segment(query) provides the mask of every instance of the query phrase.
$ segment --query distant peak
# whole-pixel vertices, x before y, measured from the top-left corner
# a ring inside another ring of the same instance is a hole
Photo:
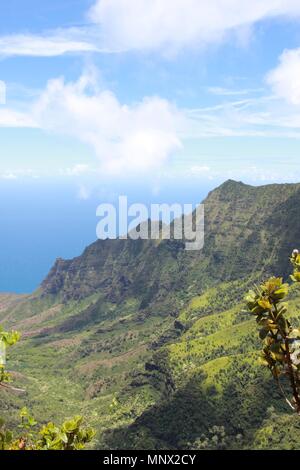
[[[250,186],[240,181],[236,181],[232,179],[228,179],[228,180],[224,182],[224,183],[219,186],[219,188],[236,187],[245,187]]]
[[[210,192],[208,196],[215,194],[223,194],[234,193],[239,192],[247,188],[252,188],[252,186],[250,186],[240,181],[236,181],[231,179],[229,179],[223,183]]]
[[[228,179],[210,192],[207,197],[204,201],[204,203],[212,198],[218,197],[216,198],[223,197],[231,199],[234,195],[238,197],[243,195],[254,189],[254,187],[246,184],[241,181],[236,181],[232,179]]]

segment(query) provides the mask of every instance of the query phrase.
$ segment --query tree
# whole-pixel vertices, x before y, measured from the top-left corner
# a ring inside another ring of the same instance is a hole
[[[251,290],[246,297],[247,306],[250,313],[256,317],[256,321],[260,327],[259,336],[263,342],[262,359],[264,363],[270,370],[281,392],[289,406],[300,415],[300,330],[292,326],[290,322],[287,318],[288,310],[288,306],[285,300],[289,292],[289,284],[283,282],[283,278],[271,277],[260,285]],[[296,283],[300,283],[300,255],[298,250],[294,250],[290,259],[294,270],[290,280]],[[292,399],[288,398],[285,390],[287,382],[288,383]]]
[[[76,450],[83,449],[87,443],[91,442],[95,435],[94,429],[86,428],[82,427],[83,417],[77,416],[69,420],[64,422],[60,427],[51,422],[39,428],[38,424],[28,411],[27,408],[23,408],[20,412],[21,423],[19,427],[21,432],[16,436],[14,432],[8,429],[3,419],[0,418],[0,450]],[[11,385],[12,379],[11,374],[8,373],[5,367],[6,363],[6,352],[7,348],[13,346],[20,338],[20,334],[14,331],[10,333],[6,332],[0,327],[0,389],[4,388],[10,391],[23,391],[16,388]]]

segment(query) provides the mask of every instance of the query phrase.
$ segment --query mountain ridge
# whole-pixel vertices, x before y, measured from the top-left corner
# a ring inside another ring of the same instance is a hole
[[[287,259],[290,243],[297,241],[297,231],[300,226],[298,221],[292,234],[288,235],[289,243],[283,252],[281,230],[288,224],[286,220],[283,225],[279,220],[276,227],[277,219],[292,211],[290,197],[293,205],[293,216],[296,221],[300,218],[300,205],[295,203],[300,201],[300,184],[280,185],[269,185],[258,187],[250,186],[240,182],[229,180],[209,193],[203,202],[205,207],[205,241],[204,250],[197,252],[185,252],[183,242],[176,240],[153,241],[149,240],[98,240],[91,245],[78,257],[71,260],[58,259],[41,286],[42,295],[61,294],[66,301],[70,299],[80,299],[92,294],[96,288],[107,292],[108,298],[118,300],[128,295],[137,294],[139,290],[138,286],[146,280],[151,283],[151,292],[147,295],[159,295],[156,283],[164,284],[167,291],[176,288],[175,284],[184,285],[187,268],[199,281],[200,289],[215,280],[219,280],[216,270],[222,269],[222,276],[229,280],[241,275],[247,276],[259,268],[249,260],[244,267],[241,263],[245,252],[249,259],[255,251],[255,243],[262,247],[260,259],[268,252],[268,246],[272,246],[279,252],[280,264],[266,262],[266,269],[278,271],[280,265],[285,275],[289,264],[282,259]],[[163,269],[166,264],[173,270],[173,283],[165,274]],[[203,271],[202,280],[199,274],[199,269]],[[270,224],[274,233],[270,234]],[[160,259],[159,265],[154,261]],[[277,211],[281,212],[278,217]]]
[[[243,311],[243,296],[250,287],[268,274],[289,274],[289,255],[299,242],[300,224],[300,185],[270,185],[258,188],[229,180],[206,197],[206,238],[202,252],[186,252],[182,244],[175,240],[155,241],[147,240],[111,240],[95,242],[74,260],[59,260],[40,289],[17,303],[9,303],[0,313],[0,322],[22,332],[23,339],[12,354],[11,365],[26,392],[26,397],[16,399],[18,404],[26,402],[40,421],[82,413],[98,431],[96,448],[147,448],[180,449],[204,447],[249,448],[264,446],[265,433],[268,428],[268,408],[274,407],[277,420],[285,420],[297,436],[297,428],[290,419],[284,403],[272,384],[267,370],[258,365],[258,341],[255,323]],[[291,316],[299,323],[300,294],[294,288],[291,293]],[[8,419],[13,420],[15,407],[10,397],[0,400],[1,405],[8,414]],[[274,438],[274,447],[297,445],[286,434],[284,439]]]

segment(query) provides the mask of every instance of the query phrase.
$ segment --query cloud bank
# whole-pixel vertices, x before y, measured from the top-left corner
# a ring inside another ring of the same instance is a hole
[[[75,82],[66,82],[64,78],[57,78],[49,81],[43,91],[32,102],[22,103],[12,108],[0,106],[0,127],[23,127],[36,128],[52,133],[70,136],[90,146],[98,159],[100,171],[107,174],[148,173],[160,171],[174,154],[184,147],[185,140],[212,137],[252,136],[271,137],[300,138],[300,49],[285,50],[278,60],[277,66],[266,75],[265,81],[269,88],[265,89],[230,90],[219,87],[212,87],[207,91],[221,97],[220,104],[194,109],[180,109],[169,101],[158,96],[146,97],[135,103],[121,103],[114,93],[100,87],[96,69],[91,68]],[[70,173],[81,174],[89,170],[86,166],[79,165]]]
[[[63,77],[50,80],[43,91],[30,103],[22,103],[14,108],[0,107],[0,127],[22,127],[37,128],[47,132],[69,136],[88,145],[97,157],[99,170],[106,174],[143,174],[160,171],[174,154],[183,148],[186,140],[216,137],[250,136],[300,138],[300,92],[299,73],[300,67],[299,50],[291,50],[283,53],[279,60],[278,66],[267,75],[266,79],[273,94],[266,92],[257,94],[257,90],[240,90],[238,95],[221,90],[221,104],[193,109],[180,109],[167,100],[157,96],[147,97],[136,103],[121,103],[114,93],[100,87],[96,71],[92,69],[85,73],[75,82],[66,82]],[[81,165],[72,170],[72,174],[81,174],[88,171],[86,165]]]
[[[69,53],[79,53],[90,52],[109,53],[133,51],[156,51],[175,53],[186,48],[201,48],[213,43],[218,43],[230,38],[233,33],[248,37],[252,27],[257,23],[267,19],[282,17],[295,20],[300,18],[300,0],[253,0],[249,1],[231,0],[97,0],[87,13],[88,24],[81,27],[60,29],[35,35],[31,34],[13,34],[0,37],[0,55],[5,57],[18,55],[37,56],[57,56]]]
[[[247,28],[264,19],[283,16],[291,18],[300,17],[300,2],[296,0],[253,0],[249,1],[233,0],[139,0],[98,0],[88,13],[89,20],[99,25],[105,46],[112,49],[135,50],[154,50],[163,49],[176,51],[186,47],[197,47],[223,40],[232,32]]]

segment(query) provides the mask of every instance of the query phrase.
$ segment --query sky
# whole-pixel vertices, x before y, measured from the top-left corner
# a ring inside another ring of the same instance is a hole
[[[0,4],[0,148],[1,242],[0,291],[29,292],[38,286],[56,257],[76,257],[96,236],[96,206],[102,202],[115,202],[120,194],[125,194],[134,202],[167,202],[196,203],[201,201],[209,190],[229,178],[256,185],[278,182],[300,182],[299,150],[300,141],[300,0],[139,0],[11,0]]]

